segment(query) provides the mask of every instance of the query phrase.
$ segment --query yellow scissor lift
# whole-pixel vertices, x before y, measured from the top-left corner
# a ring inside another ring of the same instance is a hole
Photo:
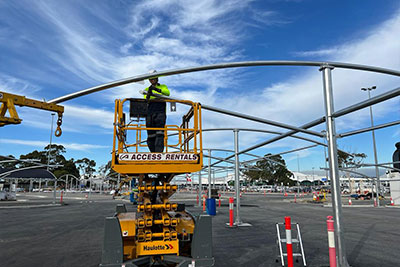
[[[125,205],[118,205],[115,216],[106,218],[105,227],[104,243],[101,266],[188,266],[194,261],[196,266],[213,266],[211,224],[211,217],[206,215],[194,216],[185,210],[184,205],[169,202],[169,198],[176,192],[178,186],[169,184],[175,175],[200,171],[202,166],[201,104],[185,100],[159,99],[149,101],[162,101],[169,102],[174,105],[178,103],[190,106],[189,111],[183,116],[181,125],[167,125],[163,128],[147,128],[143,119],[147,112],[147,100],[129,98],[115,101],[114,136],[112,156],[112,167],[116,172],[138,178],[138,188],[139,192],[137,212],[127,212]],[[164,152],[160,153],[143,152],[148,146],[143,138],[147,130],[164,131]],[[129,122],[123,108],[129,104]]]

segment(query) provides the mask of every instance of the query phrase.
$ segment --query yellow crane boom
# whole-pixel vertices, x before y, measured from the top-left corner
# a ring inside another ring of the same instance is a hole
[[[56,137],[61,136],[62,131],[61,130],[62,118],[64,110],[63,106],[55,104],[28,98],[24,96],[17,95],[4,92],[0,91],[0,100],[1,104],[0,109],[0,127],[11,124],[19,124],[23,121],[19,117],[15,106],[22,106],[30,107],[38,109],[52,111],[57,112],[58,116],[57,124],[57,128],[55,132]],[[7,110],[9,114],[9,117],[6,116]]]

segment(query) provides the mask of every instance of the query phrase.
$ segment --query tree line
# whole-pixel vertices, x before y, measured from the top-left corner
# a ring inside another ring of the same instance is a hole
[[[64,155],[66,151],[65,147],[61,145],[53,144],[51,146],[47,145],[42,151],[35,150],[31,152],[24,155],[20,155],[19,159],[24,160],[33,160],[33,162],[37,163],[53,165],[63,165],[56,167],[50,169],[57,178],[63,175],[67,174],[71,174],[79,178],[81,173],[86,179],[96,171],[96,164],[95,160],[90,159],[85,157],[85,158],[75,160],[74,158],[66,159]],[[0,167],[5,168],[15,169],[27,167],[36,165],[34,163],[26,162],[17,161],[13,162],[6,162],[0,163]],[[107,164],[99,167],[99,172],[108,175],[111,169],[111,161]],[[12,154],[7,157],[15,158]],[[7,158],[3,158],[0,157],[1,160],[5,160]]]

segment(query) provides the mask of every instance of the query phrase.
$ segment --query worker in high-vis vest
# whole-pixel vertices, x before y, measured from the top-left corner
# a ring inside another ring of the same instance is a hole
[[[146,119],[146,128],[164,128],[166,121],[166,102],[162,101],[149,101],[156,98],[155,95],[160,95],[169,96],[170,92],[167,86],[163,84],[158,83],[158,77],[155,76],[149,79],[151,85],[143,90],[147,93],[144,97],[148,102],[148,107]],[[147,130],[147,144],[149,148],[150,152],[163,152],[164,148],[164,130]],[[156,73],[156,71],[154,70],[149,73]]]

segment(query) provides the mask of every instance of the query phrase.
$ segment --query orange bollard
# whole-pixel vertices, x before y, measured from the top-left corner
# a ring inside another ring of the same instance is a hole
[[[327,216],[327,223],[328,239],[329,253],[330,267],[335,267],[337,266],[336,261],[336,252],[335,243],[334,228],[334,224],[333,217],[331,216]]]
[[[63,202],[63,191],[61,191],[60,200],[61,205]]]
[[[264,196],[266,196],[266,190],[264,190]]]
[[[231,197],[229,199],[229,226],[232,227],[233,227],[234,213],[234,199],[235,198]]]
[[[295,193],[294,199],[294,203],[296,203],[296,202],[297,198],[296,200],[297,196]]]
[[[207,211],[206,210],[206,198],[204,194],[203,196],[203,212]]]
[[[285,221],[286,239],[287,255],[287,259],[288,267],[293,267],[293,250],[291,234],[291,218],[287,216],[286,218],[285,216]]]
[[[219,207],[221,207],[221,194],[217,195],[219,196]]]
[[[196,199],[196,203],[198,206],[199,202],[199,197],[197,193]]]

